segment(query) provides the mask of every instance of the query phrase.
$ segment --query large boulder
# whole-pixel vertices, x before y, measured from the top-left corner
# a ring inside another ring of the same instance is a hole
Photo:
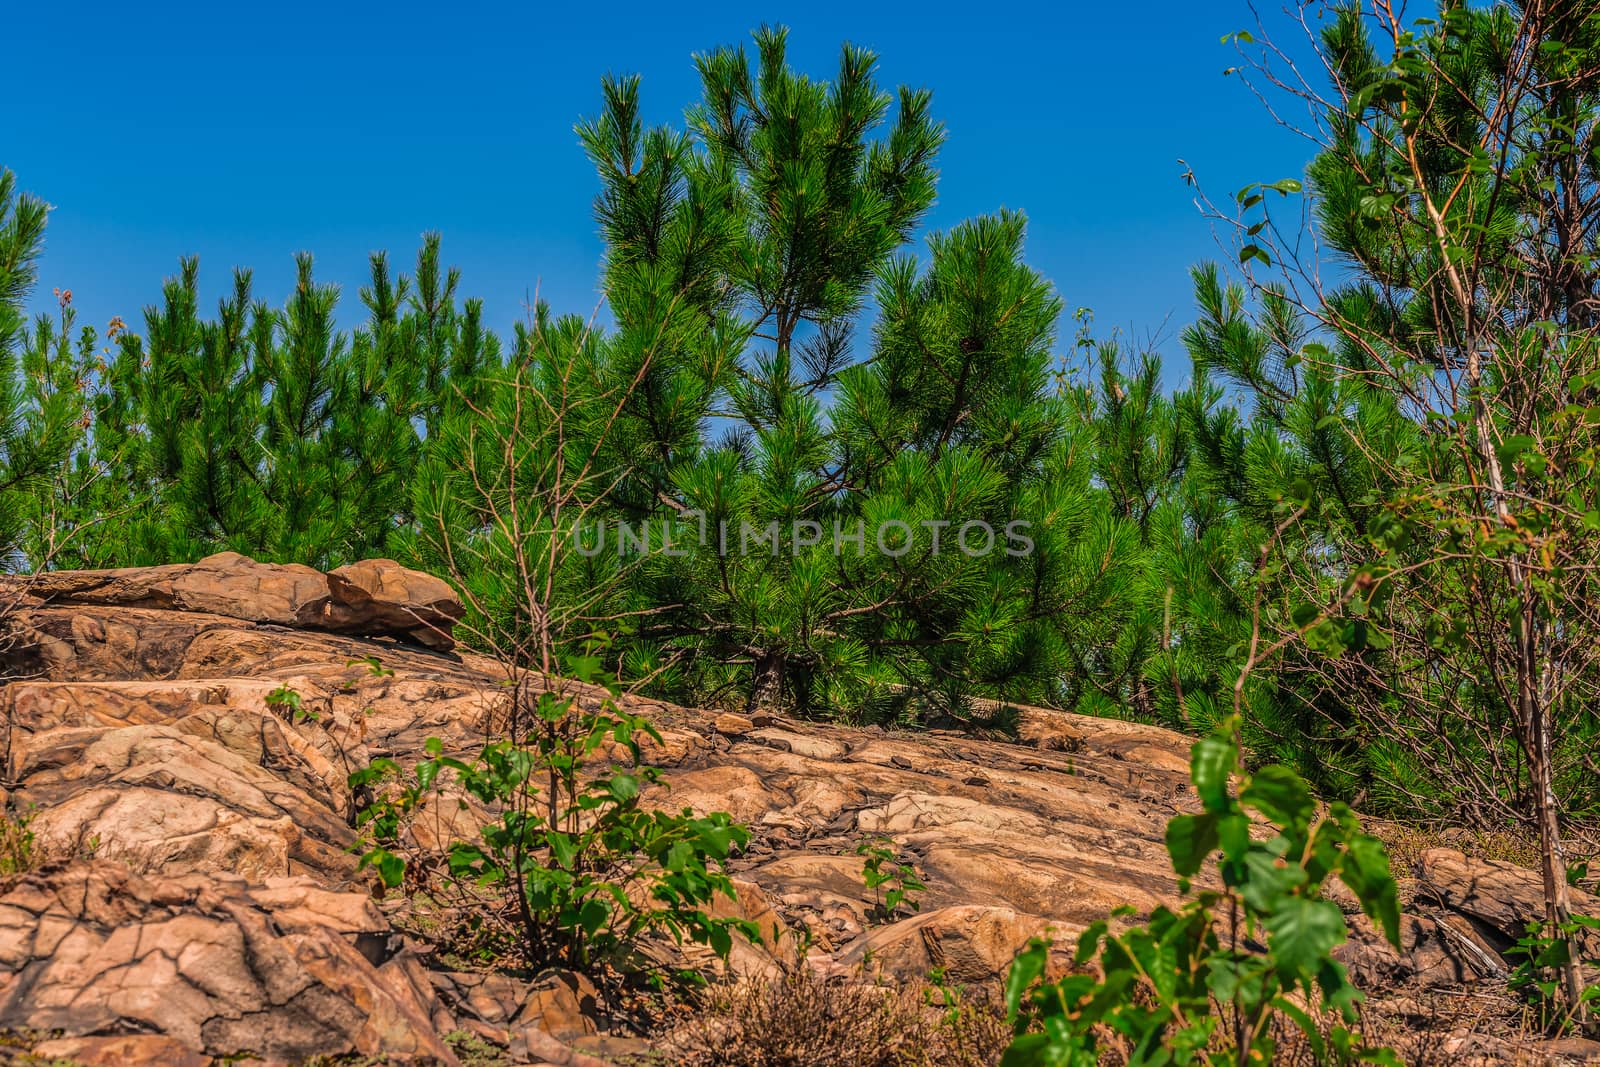
[[[1470,857],[1449,847],[1424,850],[1416,861],[1417,893],[1419,899],[1468,919],[1485,940],[1502,951],[1527,934],[1529,924],[1544,920],[1543,882],[1536,872],[1506,862]],[[1575,888],[1570,890],[1573,913],[1600,919],[1600,899]],[[1593,951],[1600,953],[1600,939],[1591,934],[1585,936]]]
[[[113,606],[212,615],[258,623],[376,637],[400,637],[440,649],[453,648],[452,628],[464,611],[452,590],[440,579],[408,569],[389,559],[366,560],[325,574],[304,565],[262,563],[237,553],[225,551],[194,563],[105,570],[46,572],[11,580],[28,596],[47,603]]]
[[[331,599],[320,624],[323,628],[343,633],[403,635],[423,645],[447,650],[453,647],[452,627],[463,616],[463,608],[450,586],[436,577],[406,568],[390,559],[372,559],[341,567],[326,575]]]
[[[0,894],[0,1028],[58,1033],[66,1039],[157,1033],[189,1053],[222,1058],[248,1054],[297,1064],[313,1057],[371,1057],[385,1062],[454,1065],[459,1062],[431,1026],[436,1003],[426,975],[404,951],[386,957],[387,926],[366,896],[328,892],[302,881],[268,881],[253,886],[242,879],[201,875],[140,877],[121,864],[97,861],[23,875]]]
[[[249,621],[291,626],[315,626],[324,613],[330,598],[327,578],[320,572],[304,565],[263,564],[235,552],[223,552],[189,564],[95,570],[46,572],[21,579],[28,593],[47,602],[113,605],[220,615]]]

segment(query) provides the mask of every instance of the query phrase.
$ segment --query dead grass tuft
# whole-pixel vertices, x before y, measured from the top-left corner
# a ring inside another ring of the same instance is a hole
[[[1000,1012],[983,1001],[959,1001],[947,1007],[939,990],[894,990],[854,980],[828,980],[803,966],[776,979],[746,982],[705,992],[693,1016],[664,1042],[675,1067],[816,1067],[823,1064],[856,1067],[994,1067],[1011,1039],[1011,1030]]]

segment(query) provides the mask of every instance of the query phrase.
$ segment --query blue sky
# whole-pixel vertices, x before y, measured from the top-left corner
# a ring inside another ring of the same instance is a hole
[[[345,287],[344,324],[356,323],[368,252],[386,247],[397,264],[409,264],[423,230],[441,230],[447,260],[463,269],[462,293],[483,297],[493,326],[505,332],[534,288],[560,312],[594,308],[600,249],[590,206],[597,185],[572,133],[574,121],[597,110],[603,73],[639,72],[652,118],[675,122],[697,91],[691,54],[737,41],[763,21],[791,26],[791,62],[816,77],[828,77],[844,38],[877,50],[883,83],[926,85],[948,130],[939,196],[928,223],[935,230],[1005,205],[1030,216],[1029,262],[1054,281],[1068,308],[1093,307],[1098,325],[1150,335],[1167,322],[1162,349],[1180,365],[1176,332],[1191,316],[1188,264],[1221,255],[1181,176],[1183,157],[1213,195],[1300,173],[1309,154],[1305,143],[1277,128],[1241,84],[1222,73],[1234,55],[1218,38],[1251,20],[1244,2],[1061,5],[965,4],[945,7],[852,3],[486,5],[469,1],[369,4],[30,4],[7,12],[9,102],[0,113],[0,162],[54,206],[35,308],[51,308],[51,287],[72,288],[82,321],[102,325],[115,313],[135,323],[183,254],[199,254],[208,304],[221,294],[234,264],[253,267],[259,296],[282,303],[298,249],[316,253],[319,278]]]

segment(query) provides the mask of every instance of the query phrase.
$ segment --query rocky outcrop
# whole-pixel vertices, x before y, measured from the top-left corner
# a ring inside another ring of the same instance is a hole
[[[367,560],[324,574],[307,566],[259,563],[238,553],[224,552],[190,564],[94,571],[49,572],[14,581],[29,596],[45,602],[145,608],[220,616],[246,621],[375,637],[389,635],[407,638],[432,647],[451,648],[451,629],[462,616],[461,605],[446,583],[388,560]]]
[[[141,877],[122,865],[102,860],[78,863],[22,876],[0,894],[0,1026],[103,1040],[109,1035],[160,1034],[195,1062],[247,1052],[271,1060],[298,1062],[320,1054],[388,1057],[445,1064],[457,1062],[432,1025],[434,994],[426,974],[411,955],[390,951],[387,923],[366,895],[325,891],[303,879],[250,881],[213,874]]]
[[[591,995],[574,976],[528,980],[461,969],[404,949],[383,909],[354,858],[356,804],[347,777],[379,756],[412,762],[434,736],[451,752],[472,752],[505,711],[497,665],[448,647],[460,607],[443,583],[380,559],[326,574],[224,554],[187,566],[45,575],[29,582],[0,694],[0,760],[9,811],[25,818],[52,866],[0,884],[0,1028],[58,1034],[38,1052],[93,1063],[200,1063],[245,1052],[292,1063],[313,1056],[369,1056],[385,1062],[453,1062],[441,1034],[464,1030],[529,1059],[579,1063],[615,1038],[596,1032]],[[915,983],[935,971],[971,989],[993,982],[1029,938],[1049,933],[1063,943],[1122,904],[1144,911],[1178,894],[1163,840],[1167,819],[1191,807],[1187,738],[1154,727],[1031,708],[1013,709],[1014,736],[988,739],[951,732],[897,733],[696,710],[624,698],[662,730],[648,757],[667,773],[659,804],[730,813],[754,833],[734,872],[738,896],[717,906],[762,928],[762,944],[737,946],[733,972],[758,976],[803,963],[822,972]],[[1417,894],[1429,907],[1407,918],[1405,952],[1395,953],[1355,913],[1345,961],[1369,988],[1457,989],[1504,971],[1505,936],[1536,914],[1537,884],[1527,872],[1426,853]],[[892,918],[862,877],[862,843],[880,843],[927,885]],[[448,804],[416,828],[419,845],[440,849],[471,826],[472,811]]]

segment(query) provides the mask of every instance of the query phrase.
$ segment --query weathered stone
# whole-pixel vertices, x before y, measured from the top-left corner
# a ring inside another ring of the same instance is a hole
[[[1035,937],[1050,933],[1066,942],[1079,930],[1049,924],[1046,920],[1004,908],[961,906],[934,910],[869,932],[839,955],[830,969],[839,973],[867,972],[867,976],[889,978],[908,983],[924,982],[936,970],[951,985],[988,986],[1006,972],[1015,956]]]
[[[712,724],[713,728],[717,733],[730,737],[741,737],[749,733],[756,727],[751,719],[744,716],[731,713],[725,713],[716,716]]]
[[[0,895],[0,1027],[63,1032],[64,1037],[90,1037],[118,1031],[162,1034],[191,1052],[220,1057],[247,1051],[296,1063],[313,1056],[356,1055],[455,1064],[455,1058],[431,1027],[431,992],[418,988],[420,973],[403,954],[376,966],[335,926],[371,922],[360,903],[338,904],[302,885],[281,883],[253,893],[244,880],[194,875],[141,877],[120,864],[96,860],[23,876]],[[342,917],[327,925],[315,917],[323,907]]]
[[[1416,866],[1418,896],[1469,919],[1501,952],[1526,934],[1528,923],[1544,919],[1543,883],[1537,873],[1505,862],[1469,857],[1454,849],[1434,848],[1420,853]],[[1573,913],[1600,918],[1600,899],[1575,888],[1570,890]],[[1591,934],[1585,939],[1600,951],[1600,939]]]
[[[66,1061],[78,1067],[209,1067],[216,1062],[214,1058],[193,1051],[174,1039],[163,1035],[132,1034],[128,1035],[61,1038],[42,1042],[32,1048],[32,1055],[43,1061]]]
[[[93,854],[120,859],[143,872],[225,871],[259,878],[311,870],[330,875],[353,872],[353,832],[326,797],[313,797],[272,770],[210,740],[167,726],[141,725],[108,730],[65,728],[15,736],[11,746],[11,778],[20,783],[19,794],[40,808],[33,827],[43,845],[61,855]]]
[[[1487,978],[1503,977],[1507,971],[1500,957],[1470,931],[1426,916],[1409,914],[1402,917],[1400,950],[1390,945],[1370,922],[1358,918],[1351,922],[1350,940],[1334,951],[1335,958],[1346,965],[1354,981],[1365,990],[1387,990],[1405,987],[1415,990],[1456,987]]]
[[[441,579],[403,567],[391,559],[371,559],[341,567],[327,574],[331,601],[321,622],[322,627],[339,632],[369,635],[384,634],[404,635],[431,648],[448,649],[454,647],[452,628],[465,613],[453,590]]]
[[[598,1032],[598,991],[589,978],[571,971],[555,970],[539,976],[527,991],[512,1024],[516,1028],[532,1028],[552,1035],[558,1039],[567,1040]]]
[[[101,605],[207,614],[253,622],[371,636],[402,636],[444,650],[454,646],[450,630],[464,612],[450,587],[437,578],[408,569],[391,560],[367,560],[324,574],[303,565],[260,563],[237,553],[223,552],[190,564],[94,571],[48,572],[12,580],[31,597],[49,604]],[[110,637],[91,616],[76,625],[84,643],[104,643]]]

